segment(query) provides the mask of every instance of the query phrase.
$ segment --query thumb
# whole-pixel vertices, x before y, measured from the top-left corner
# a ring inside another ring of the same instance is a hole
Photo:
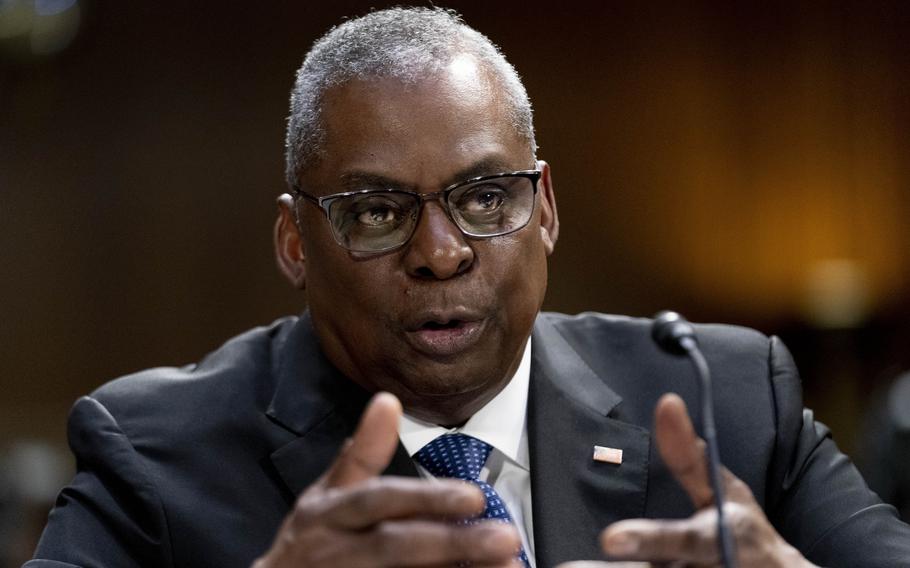
[[[615,562],[593,561],[574,561],[560,564],[555,568],[652,568],[652,564],[647,562]]]
[[[711,488],[706,463],[706,443],[696,435],[684,401],[678,395],[670,393],[660,397],[655,412],[655,435],[661,457],[677,480],[681,484],[692,500],[697,510],[713,502],[713,492]]]
[[[398,432],[399,420],[402,413],[402,407],[398,399],[390,393],[380,392],[371,399],[354,434],[347,442],[321,480],[324,487],[339,487],[351,485],[381,474],[389,464],[396,450],[399,441]]]

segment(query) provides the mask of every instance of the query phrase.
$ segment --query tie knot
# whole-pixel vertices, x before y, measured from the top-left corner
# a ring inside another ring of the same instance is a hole
[[[476,438],[463,434],[445,434],[436,438],[419,450],[414,457],[416,461],[434,476],[439,477],[456,478],[466,480],[477,480],[484,465],[492,449],[490,445]]]

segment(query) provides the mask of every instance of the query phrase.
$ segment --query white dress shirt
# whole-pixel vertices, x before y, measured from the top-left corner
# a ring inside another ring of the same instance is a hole
[[[533,568],[535,567],[531,500],[530,469],[526,422],[526,414],[530,373],[531,343],[530,338],[526,343],[520,364],[513,377],[500,393],[472,416],[462,427],[449,429],[433,424],[427,423],[404,414],[401,419],[399,431],[401,441],[411,457],[432,440],[446,433],[459,433],[468,435],[483,441],[494,448],[480,474],[480,479],[492,485],[506,505],[519,531],[524,549]],[[415,465],[423,478],[434,477],[415,461]]]

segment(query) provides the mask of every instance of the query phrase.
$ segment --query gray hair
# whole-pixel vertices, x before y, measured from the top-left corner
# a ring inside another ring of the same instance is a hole
[[[297,73],[291,97],[285,148],[286,158],[286,178],[289,186],[296,185],[299,174],[306,165],[322,154],[325,133],[321,118],[322,97],[328,89],[355,79],[393,78],[406,83],[415,83],[423,77],[441,70],[456,57],[463,54],[471,55],[499,81],[513,126],[528,143],[532,154],[536,152],[531,105],[526,91],[516,71],[499,50],[486,36],[466,25],[456,12],[440,8],[405,8],[397,7],[371,13],[336,26],[314,43]]]

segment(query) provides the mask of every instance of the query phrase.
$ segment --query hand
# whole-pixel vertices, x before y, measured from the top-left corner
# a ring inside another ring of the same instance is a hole
[[[655,410],[655,434],[661,457],[692,500],[697,512],[692,517],[680,520],[656,520],[634,519],[616,522],[605,529],[601,535],[602,548],[609,556],[637,562],[606,563],[600,562],[574,562],[563,564],[558,568],[611,568],[648,566],[652,563],[676,566],[721,566],[717,537],[717,516],[705,458],[705,442],[697,437],[682,399],[673,393],[662,397]],[[746,484],[723,467],[722,480],[725,496],[724,515],[735,542],[737,563],[740,568],[759,567],[789,567],[812,566],[801,554],[781,537],[769,522]]]
[[[301,494],[294,508],[282,524],[270,550],[253,564],[253,568],[314,567],[452,566],[469,560],[473,566],[514,566],[521,539],[514,527],[497,522],[480,522],[470,525],[459,525],[452,521],[478,516],[484,510],[485,500],[479,489],[462,481],[446,480],[431,481],[399,477],[380,477],[396,450],[401,404],[392,394],[380,393],[371,400],[356,431],[324,474]]]

